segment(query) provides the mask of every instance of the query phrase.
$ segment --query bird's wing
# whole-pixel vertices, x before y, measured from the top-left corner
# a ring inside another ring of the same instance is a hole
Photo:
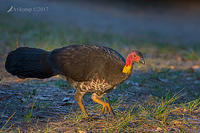
[[[61,74],[74,80],[77,81],[81,82],[82,81],[86,81],[90,80],[94,78],[94,76],[99,76],[100,79],[102,75],[103,76],[110,74],[106,71],[109,69],[105,67],[109,67],[113,68],[111,70],[115,71],[115,67],[117,70],[122,68],[120,67],[125,63],[124,59],[120,54],[113,50],[109,48],[105,47],[95,46],[75,45],[72,45],[70,46],[54,50],[51,53],[51,61],[55,67]],[[106,74],[103,73],[108,73]]]

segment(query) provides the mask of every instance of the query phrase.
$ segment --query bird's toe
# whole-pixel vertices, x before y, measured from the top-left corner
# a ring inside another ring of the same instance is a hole
[[[115,114],[112,109],[108,103],[107,103],[104,105],[103,106],[101,113],[102,114],[106,113],[107,112],[112,115],[114,116]]]

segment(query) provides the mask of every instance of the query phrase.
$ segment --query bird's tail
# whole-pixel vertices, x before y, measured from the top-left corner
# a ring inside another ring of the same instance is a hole
[[[56,75],[52,68],[53,63],[49,62],[48,55],[49,57],[49,52],[46,51],[41,49],[32,48],[24,47],[20,47],[15,50],[10,52],[7,57],[5,65],[6,70],[13,75],[15,75],[19,77],[20,78],[38,78],[42,79],[44,78],[48,78],[52,76]]]

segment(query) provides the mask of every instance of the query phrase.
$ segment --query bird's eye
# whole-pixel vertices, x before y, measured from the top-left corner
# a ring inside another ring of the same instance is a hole
[[[136,55],[133,56],[136,57]]]

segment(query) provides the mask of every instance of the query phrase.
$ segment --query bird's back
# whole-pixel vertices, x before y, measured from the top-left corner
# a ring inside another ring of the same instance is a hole
[[[51,52],[50,59],[55,68],[59,71],[60,74],[64,75],[67,79],[71,79],[74,81],[79,82],[83,82],[90,81],[98,79],[100,80],[104,80],[110,84],[115,84],[120,83],[120,81],[124,80],[125,76],[122,72],[123,67],[125,64],[125,60],[119,53],[112,49],[107,47],[96,46],[92,45],[93,46],[87,45],[89,46],[83,45],[73,45],[65,47],[58,49],[56,49]]]

